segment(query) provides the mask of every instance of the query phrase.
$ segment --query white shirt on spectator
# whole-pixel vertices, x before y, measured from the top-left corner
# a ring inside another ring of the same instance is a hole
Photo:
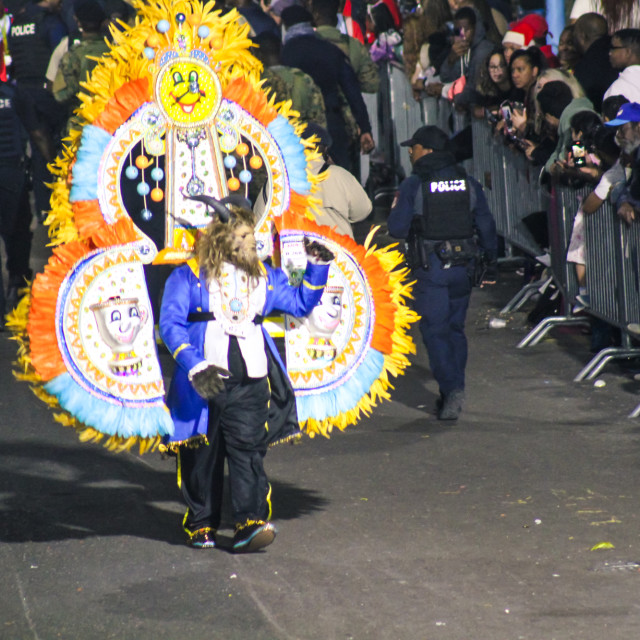
[[[603,98],[605,99],[611,96],[622,95],[631,102],[640,102],[640,65],[630,65],[620,72],[619,76],[606,91]]]
[[[619,158],[614,165],[604,173],[603,173],[599,182],[594,191],[595,195],[601,200],[606,200],[608,197],[613,187],[620,182],[625,182],[627,178],[625,167],[621,164]]]
[[[570,18],[572,20],[576,20],[584,14],[593,12],[601,14],[603,13],[602,6],[600,0],[575,0],[571,11]]]
[[[570,20],[576,20],[584,14],[594,12],[605,16],[602,4],[600,0],[575,0],[570,15]],[[620,29],[625,28],[637,28],[640,21],[640,3],[636,2],[633,6],[629,15],[622,15],[618,24],[612,24],[609,20],[609,33],[611,34]]]

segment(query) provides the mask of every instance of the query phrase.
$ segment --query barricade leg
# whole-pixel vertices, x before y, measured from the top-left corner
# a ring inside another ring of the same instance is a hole
[[[640,357],[640,349],[636,348],[610,347],[598,352],[578,374],[574,379],[575,382],[594,379],[608,363],[614,360],[629,359],[629,358]]]
[[[639,415],[640,417],[640,403],[631,413],[628,417],[631,418],[637,418]]]
[[[550,330],[556,326],[563,325],[569,326],[576,325],[590,326],[589,319],[576,316],[552,316],[544,319],[533,329],[518,343],[517,348],[523,348],[537,345],[545,336]]]
[[[540,282],[535,282],[524,285],[506,305],[501,309],[500,314],[504,314],[519,310],[528,300],[540,290],[542,290],[552,282],[553,278],[549,277],[542,285]]]

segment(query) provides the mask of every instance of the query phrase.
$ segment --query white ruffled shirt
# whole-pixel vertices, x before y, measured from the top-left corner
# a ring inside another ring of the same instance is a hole
[[[221,276],[208,284],[209,296],[209,308],[216,320],[208,321],[205,336],[204,355],[207,362],[228,369],[229,336],[235,335],[250,378],[260,378],[267,375],[267,358],[261,325],[253,323],[255,316],[261,314],[266,304],[267,281],[265,277],[250,280],[245,272],[228,263],[224,263]]]

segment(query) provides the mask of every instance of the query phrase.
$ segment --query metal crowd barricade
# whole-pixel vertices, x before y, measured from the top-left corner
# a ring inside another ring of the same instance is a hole
[[[503,146],[506,187],[506,200],[508,224],[508,239],[510,243],[518,247],[527,254],[535,257],[543,254],[543,249],[523,222],[523,218],[533,213],[546,209],[543,193],[537,182],[539,170],[535,169],[527,160],[521,152]]]
[[[635,224],[629,227],[620,221],[612,205],[607,202],[596,213],[585,217],[585,229],[587,286],[590,297],[589,313],[620,329],[621,333],[621,347],[609,347],[599,351],[574,379],[576,381],[595,378],[608,362],[640,356],[640,349],[633,346],[627,326],[631,323],[637,323],[640,318],[640,295],[639,272],[640,231]],[[637,417],[640,413],[639,405],[629,417]]]
[[[554,185],[547,211],[547,224],[549,239],[549,250],[552,278],[562,296],[564,314],[545,318],[537,324],[517,346],[521,348],[535,345],[554,327],[560,325],[590,325],[589,319],[583,316],[572,315],[572,304],[578,292],[578,284],[574,265],[566,261],[567,251],[572,233],[575,214],[579,206],[579,201],[588,195],[590,190],[587,186],[577,190],[569,186]]]
[[[470,119],[466,111],[457,111],[453,105],[449,100],[424,95],[422,99],[422,109],[425,123],[435,125],[439,127],[449,135],[457,133],[470,123]]]
[[[395,138],[395,134],[391,110],[390,62],[386,62],[380,66],[379,72],[380,82],[380,86],[378,104],[378,114],[379,132],[377,138],[375,138],[377,154],[382,156],[384,162],[391,166],[396,166]]]
[[[362,95],[369,117],[372,129],[371,133],[374,141],[380,140],[380,127],[378,102],[380,94],[364,93]],[[362,185],[366,184],[370,171],[371,158],[370,154],[361,154],[360,159],[360,181]]]
[[[518,247],[527,254],[534,256],[540,255],[542,250],[522,221],[525,216],[545,208],[542,192],[537,183],[537,175],[522,154],[508,149],[500,139],[495,137],[489,124],[483,120],[474,120],[472,125],[474,156],[472,171],[477,180],[487,189],[487,197],[495,219],[498,233],[510,244]]]
[[[474,156],[471,172],[484,186],[488,201],[496,223],[497,232],[505,241],[505,249],[507,256],[511,255],[512,246],[533,257],[541,254],[542,250],[522,221],[525,216],[545,208],[542,189],[538,186],[536,173],[520,153],[508,149],[501,138],[495,135],[489,123],[481,119],[473,119],[472,129]],[[524,286],[500,312],[505,313],[519,309],[540,287],[540,283],[533,283]]]
[[[412,167],[409,155],[399,147],[400,142],[409,139],[418,128],[424,124],[422,104],[414,99],[411,85],[404,71],[403,67],[396,63],[390,62],[389,69],[390,121],[393,125],[394,135],[394,156],[397,164],[401,165],[406,175],[411,174]]]

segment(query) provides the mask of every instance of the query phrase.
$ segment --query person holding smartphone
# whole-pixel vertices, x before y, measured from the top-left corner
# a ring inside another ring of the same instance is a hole
[[[456,105],[468,106],[475,102],[476,88],[485,59],[491,54],[494,44],[486,38],[486,31],[482,21],[478,17],[474,9],[470,7],[463,7],[455,13],[451,47],[448,56],[442,64],[440,70],[440,82],[429,83],[426,88],[427,95],[451,99]]]

